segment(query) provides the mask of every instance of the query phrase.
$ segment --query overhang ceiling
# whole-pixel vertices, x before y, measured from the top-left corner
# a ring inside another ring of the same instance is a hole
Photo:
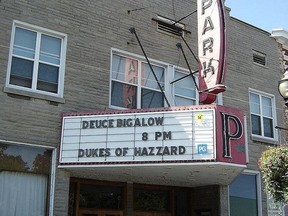
[[[166,164],[165,165],[159,164],[140,164],[97,166],[60,166],[59,168],[65,169],[70,173],[70,177],[110,181],[139,183],[144,184],[165,185],[187,187],[196,187],[208,185],[229,185],[243,170],[247,166],[240,166],[223,163],[211,162],[206,163],[194,163]]]

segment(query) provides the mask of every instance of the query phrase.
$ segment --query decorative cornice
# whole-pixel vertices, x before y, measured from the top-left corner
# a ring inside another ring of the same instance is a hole
[[[271,35],[271,37],[275,38],[278,43],[280,43],[285,46],[288,46],[288,31],[287,31],[283,29],[273,29]]]

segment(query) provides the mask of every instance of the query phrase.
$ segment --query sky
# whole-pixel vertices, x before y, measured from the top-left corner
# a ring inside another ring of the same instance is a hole
[[[231,9],[230,15],[238,19],[248,23],[259,28],[271,33],[273,29],[280,29],[278,28],[284,29],[288,32],[288,0],[226,0],[225,5]]]

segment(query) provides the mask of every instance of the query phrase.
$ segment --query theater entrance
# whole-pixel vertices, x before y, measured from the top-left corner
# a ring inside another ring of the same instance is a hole
[[[69,200],[69,216],[191,216],[191,206],[189,207],[191,189],[187,188],[149,185],[139,184],[123,183],[78,179],[71,179],[70,183]]]
[[[81,209],[80,208],[78,216],[79,215],[80,216],[123,216],[123,212],[122,211],[102,210],[89,210]]]

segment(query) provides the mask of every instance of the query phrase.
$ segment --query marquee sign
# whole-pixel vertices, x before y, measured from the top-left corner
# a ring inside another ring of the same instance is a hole
[[[138,163],[158,163],[196,161],[215,161],[232,162],[245,164],[245,152],[236,152],[233,141],[240,142],[239,146],[244,146],[243,136],[243,120],[240,112],[240,117],[236,116],[230,112],[221,112],[214,106],[202,106],[200,110],[198,105],[181,110],[174,110],[170,108],[169,110],[157,109],[150,112],[138,110],[120,111],[116,113],[77,114],[65,114],[63,118],[60,155],[60,164],[109,164]]]
[[[223,85],[225,77],[226,69],[227,41],[226,31],[225,14],[225,9],[224,5],[223,0],[198,0],[198,7],[197,11],[198,15],[198,44],[199,66],[199,82],[200,102],[204,104],[210,104],[214,102],[216,98],[216,94],[220,93],[226,90],[224,85]]]

